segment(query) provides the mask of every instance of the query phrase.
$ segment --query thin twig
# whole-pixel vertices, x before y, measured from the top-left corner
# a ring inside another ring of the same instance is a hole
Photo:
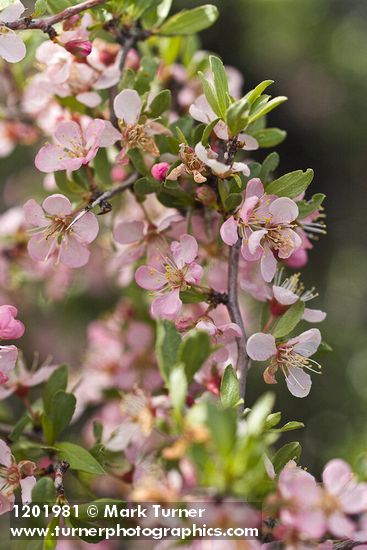
[[[64,478],[65,472],[69,469],[70,465],[67,461],[62,461],[56,465],[55,470],[55,476],[54,485],[56,490],[57,500],[62,502],[65,498]]]
[[[54,25],[60,22],[68,19],[82,12],[99,5],[103,4],[108,0],[87,0],[84,2],[67,8],[57,14],[48,17],[31,19],[33,17],[24,17],[14,22],[4,23],[7,27],[13,30],[17,30],[38,29],[44,32],[49,33],[53,26]]]
[[[125,182],[120,185],[113,188],[103,193],[98,197],[90,204],[83,209],[74,219],[67,228],[69,229],[88,212],[100,205],[108,201],[115,196],[124,192],[132,188],[135,182],[138,177],[138,173],[133,173]]]
[[[230,247],[228,267],[228,295],[227,308],[232,322],[236,323],[241,329],[242,336],[236,339],[238,352],[237,369],[239,377],[240,389],[240,394],[244,401],[245,399],[246,385],[247,375],[249,367],[249,358],[247,354],[246,347],[247,337],[239,305],[238,296],[238,272],[239,258],[241,246],[241,240],[240,238],[234,246]],[[244,402],[241,407],[242,411],[244,407]]]

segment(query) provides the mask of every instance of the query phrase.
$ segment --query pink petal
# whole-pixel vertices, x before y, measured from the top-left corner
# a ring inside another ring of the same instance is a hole
[[[85,92],[77,95],[76,98],[79,102],[91,108],[93,108],[97,106],[101,103],[101,97],[98,93],[94,92]]]
[[[82,217],[78,219],[72,227],[72,231],[78,236],[80,241],[84,243],[88,244],[94,241],[98,234],[99,230],[99,225],[96,216],[92,212],[88,212]]]
[[[275,200],[271,203],[269,207],[269,211],[272,216],[272,223],[276,224],[281,223],[288,224],[295,220],[298,216],[299,211],[296,203],[292,200],[286,197],[282,197]]]
[[[314,328],[300,334],[299,336],[289,340],[288,344],[293,345],[293,350],[305,357],[309,357],[313,355],[317,350],[321,342],[321,334],[319,330]]]
[[[73,171],[79,169],[83,163],[83,158],[71,158],[65,150],[59,146],[50,144],[49,144],[42,147],[36,156],[35,163],[36,168],[42,172],[47,173],[62,170],[69,170]]]
[[[33,387],[47,380],[54,371],[58,368],[56,364],[51,366],[46,366],[39,368],[36,372],[31,374],[29,378],[26,380],[22,380],[22,384],[26,385],[28,387]]]
[[[327,315],[326,313],[320,310],[305,308],[304,313],[302,317],[302,319],[308,322],[315,323],[321,322],[324,321]]]
[[[218,138],[226,141],[227,140],[229,139],[228,128],[226,124],[222,121],[219,121],[216,125],[214,129],[214,131]]]
[[[254,254],[258,252],[258,250],[261,246],[261,241],[266,234],[267,234],[267,230],[266,229],[262,229],[262,230],[253,231],[250,236],[248,240],[248,247],[250,254]]]
[[[263,196],[264,194],[264,187],[260,179],[258,178],[254,178],[250,180],[249,181],[246,188],[246,200],[253,196],[255,196],[259,198]]]
[[[241,149],[249,151],[253,150],[257,150],[259,147],[258,141],[253,137],[247,134],[240,134],[238,137],[241,142],[244,142],[244,146]]]
[[[334,512],[328,519],[328,528],[331,533],[336,537],[345,538],[353,538],[353,534],[355,530],[354,523],[349,519],[341,512]]]
[[[250,174],[250,170],[247,164],[240,162],[234,162],[232,165],[231,170],[232,172],[237,173],[241,172],[242,173],[246,176],[249,176]],[[229,166],[228,169],[229,170],[230,170]]]
[[[48,214],[62,217],[70,215],[72,211],[72,206],[70,200],[62,194],[54,194],[44,199],[42,206],[43,208]]]
[[[118,224],[113,232],[113,236],[116,241],[121,244],[129,244],[140,241],[144,238],[145,228],[144,222],[140,221],[134,221],[132,222],[123,222]]]
[[[28,476],[20,481],[22,500],[23,504],[28,503],[32,501],[32,491],[36,483],[36,478],[33,476]]]
[[[26,55],[26,48],[22,40],[13,30],[7,29],[6,33],[0,32],[0,56],[6,61],[11,63],[15,63],[21,61]]]
[[[15,499],[14,494],[10,494],[9,496],[5,496],[1,491],[0,494],[0,515],[4,514],[8,512],[13,509]]]
[[[111,146],[118,141],[121,140],[121,132],[120,132],[114,127],[110,121],[105,121],[105,128],[101,136],[100,141],[100,146],[103,147],[109,147]]]
[[[190,106],[189,111],[190,115],[196,120],[205,124],[209,124],[217,118],[216,114],[212,110],[204,94],[202,94],[196,99],[195,103]],[[228,137],[228,131],[227,134]]]
[[[22,3],[18,0],[16,0],[14,3],[4,9],[0,12],[0,21],[6,23],[8,23],[16,21],[22,14],[25,10],[25,8]]]
[[[106,124],[104,120],[100,119],[96,119],[91,121],[84,132],[85,146],[87,150],[94,149],[99,147],[101,142],[101,138],[104,133],[106,128]]]
[[[349,465],[344,460],[340,459],[333,459],[328,462],[323,470],[322,479],[326,489],[328,492],[334,495],[339,495],[351,481],[353,478],[353,474],[351,469]]]
[[[257,196],[251,196],[253,197],[246,198],[246,199],[243,205],[240,210],[240,215],[241,219],[245,222],[248,221],[249,218],[251,214],[258,203],[259,200]]]
[[[133,125],[137,123],[139,119],[141,113],[142,105],[142,101],[137,91],[129,89],[125,89],[117,95],[114,101],[114,108],[117,118],[122,120],[129,125]]]
[[[27,246],[30,257],[34,260],[38,261],[42,261],[46,260],[55,249],[57,244],[55,237],[49,238],[47,240],[44,234],[40,234],[32,237],[29,241]]]
[[[18,356],[18,350],[15,346],[11,345],[12,346],[0,346],[0,371],[7,374],[14,369]]]
[[[137,269],[135,275],[135,280],[139,286],[147,290],[159,290],[167,283],[166,279],[163,273],[159,271],[155,268],[150,266],[142,266]]]
[[[307,396],[310,392],[312,381],[310,375],[300,368],[296,367],[287,367],[288,373],[286,376],[286,383],[289,390],[291,394],[297,397],[302,398]]]
[[[220,232],[222,239],[227,245],[232,246],[237,243],[239,237],[238,236],[237,222],[233,216],[232,216],[223,223],[221,227]]]
[[[190,284],[198,284],[203,276],[204,271],[202,267],[198,264],[193,262],[189,267],[185,275],[185,281]]]
[[[264,252],[261,259],[261,273],[265,281],[270,283],[273,279],[275,275],[277,267],[277,261],[274,256],[271,250],[268,246],[264,246]]]
[[[367,502],[367,483],[359,483],[355,480],[353,480],[348,488],[339,496],[344,512],[350,514],[357,514],[362,512],[366,510]]]
[[[181,237],[179,242],[175,241],[171,244],[171,248],[175,262],[180,269],[186,264],[192,263],[198,254],[198,244],[195,238],[190,235],[186,234]]]
[[[1,438],[0,441],[0,464],[6,467],[10,467],[12,463],[12,456],[11,451],[7,444]]]
[[[295,303],[299,300],[299,296],[290,290],[282,287],[280,286],[275,286],[275,284],[272,288],[273,294],[275,299],[282,305],[291,305]]]
[[[250,358],[257,361],[264,361],[275,355],[277,352],[277,350],[274,337],[270,334],[260,333],[254,333],[248,340],[246,348],[247,348],[247,352]]]
[[[30,199],[24,204],[23,209],[24,214],[26,222],[30,225],[37,227],[46,227],[49,223],[45,216],[44,212],[42,208],[34,199]]]
[[[179,296],[179,289],[175,289],[163,296],[157,298],[152,302],[151,311],[153,318],[157,318],[160,317],[173,320],[176,318],[182,306],[182,302]]]
[[[73,121],[66,121],[60,123],[56,129],[54,135],[56,139],[61,145],[67,149],[72,150],[74,149],[75,145],[81,147],[83,146],[83,140],[82,131],[80,125]]]
[[[86,246],[82,244],[79,240],[71,235],[69,236],[64,236],[64,237],[60,246],[60,253],[59,258],[61,263],[68,267],[73,268],[78,268],[83,266],[87,264],[89,260],[90,253]]]

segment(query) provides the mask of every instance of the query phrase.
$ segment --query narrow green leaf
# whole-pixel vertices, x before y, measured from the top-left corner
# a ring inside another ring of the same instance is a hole
[[[321,193],[317,193],[308,201],[303,200],[296,203],[299,209],[299,214],[298,219],[302,220],[319,209],[323,202],[326,196]]]
[[[249,433],[258,437],[263,431],[268,417],[271,412],[275,399],[274,395],[271,393],[266,393],[256,401],[255,405],[252,408],[247,418],[247,428]]]
[[[314,177],[314,173],[312,169],[307,169],[305,172],[298,170],[284,175],[268,184],[265,191],[269,194],[274,194],[280,197],[285,197],[294,198],[303,193],[308,188]]]
[[[206,76],[202,72],[198,72],[202,84],[204,93],[207,100],[214,113],[220,118],[222,117],[221,109],[220,108],[214,87],[208,80]]]
[[[239,381],[235,371],[232,366],[233,365],[228,365],[225,369],[221,382],[220,395],[222,405],[226,408],[229,408],[237,406],[241,399]]]
[[[186,376],[189,383],[191,382],[195,374],[202,366],[211,353],[211,347],[209,335],[205,332],[198,331],[191,335],[190,335],[183,340],[178,350],[177,358],[179,363],[183,363],[185,367]]]
[[[218,9],[213,5],[208,4],[189,10],[183,10],[169,18],[159,29],[159,34],[168,36],[181,35],[189,35],[197,33],[213,25],[217,19],[219,15]]]
[[[159,65],[159,61],[155,58],[144,56],[141,60],[140,67],[136,77],[135,88],[138,92],[141,95],[149,91],[150,91],[151,82],[153,81],[156,76],[157,70]]]
[[[258,99],[268,86],[269,86],[275,82],[272,80],[266,80],[257,85],[255,88],[246,94],[245,99],[251,104],[252,104]]]
[[[185,372],[185,364],[179,364],[174,367],[169,376],[169,390],[173,405],[177,413],[181,414],[183,408],[185,404],[188,387],[188,384]]]
[[[34,7],[33,16],[33,17],[37,18],[42,16],[46,13],[48,8],[47,1],[48,0],[36,0]]]
[[[211,69],[213,73],[214,79],[214,85],[220,111],[223,118],[225,117],[226,111],[229,104],[229,97],[228,78],[223,64],[220,58],[214,56],[210,56],[209,59]]]
[[[281,412],[275,412],[277,413],[273,413],[269,414],[266,420],[264,429],[267,430],[272,428],[278,424],[281,420],[282,415]]]
[[[56,499],[56,491],[52,479],[48,477],[43,477],[38,480],[32,490],[32,502],[41,504],[51,504],[55,503]]]
[[[274,147],[278,145],[284,141],[287,135],[286,131],[276,128],[267,128],[258,131],[252,135],[257,140],[260,147],[265,148],[269,148]]]
[[[157,181],[152,178],[148,177],[144,177],[137,180],[134,184],[134,192],[138,195],[142,196],[158,192],[162,187],[162,183]]]
[[[152,118],[157,118],[169,109],[171,104],[171,91],[167,89],[162,91],[158,94],[157,94],[151,103],[149,109],[149,116]]]
[[[304,428],[304,424],[302,422],[294,421],[290,421],[280,428],[276,429],[273,429],[272,432],[277,433],[282,433],[299,429]]]
[[[206,146],[208,143],[210,137],[215,127],[218,123],[220,120],[220,118],[216,118],[216,119],[212,121],[209,125],[207,125],[203,133],[200,141],[201,141],[204,146]]]
[[[42,550],[54,550],[56,547],[57,542],[57,538],[55,534],[55,527],[59,525],[60,520],[60,516],[54,516],[49,522],[47,526],[48,530],[47,534],[44,539],[42,548],[44,549]]]
[[[68,425],[69,425],[75,411],[76,403],[76,399],[74,395],[67,393],[63,390],[59,390],[53,396],[50,403],[48,413],[45,414],[42,419],[42,424],[47,441],[49,444],[53,444],[55,440]]]
[[[61,390],[65,390],[67,386],[68,376],[68,369],[67,365],[60,365],[51,375],[44,387],[43,392],[43,399],[44,409],[47,414],[50,409],[50,404],[53,397],[57,391]]]
[[[271,174],[275,171],[279,164],[280,160],[278,153],[275,152],[271,152],[265,159],[262,164],[261,170],[259,176],[259,177],[264,184],[268,181],[270,174]]]
[[[178,351],[181,343],[181,338],[173,323],[164,319],[158,323],[157,329],[156,350],[156,354],[160,371],[163,378],[168,386],[169,383],[169,377],[170,373],[178,361],[177,360]]]
[[[228,108],[225,116],[226,122],[230,132],[231,136],[236,136],[240,132],[245,129],[248,124],[249,120],[249,109],[250,105],[247,99],[244,98],[231,104]]]
[[[294,460],[298,461],[300,457],[301,453],[301,447],[299,442],[292,442],[285,445],[278,450],[272,458],[272,462],[276,473],[278,474],[282,469],[289,461]]]
[[[284,102],[287,101],[288,98],[284,96],[281,96],[274,98],[267,102],[262,108],[258,109],[255,113],[251,114],[250,115],[249,120],[250,124],[259,118],[264,116],[270,112]]]
[[[272,333],[275,338],[281,338],[286,336],[297,326],[301,319],[303,315],[305,307],[305,303],[303,301],[299,300],[288,309],[280,318],[277,322],[272,330]]]

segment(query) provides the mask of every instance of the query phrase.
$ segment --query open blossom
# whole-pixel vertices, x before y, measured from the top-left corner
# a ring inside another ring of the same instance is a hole
[[[56,260],[68,267],[75,268],[83,266],[88,262],[90,254],[86,246],[94,241],[98,233],[99,227],[94,213],[88,212],[70,227],[72,220],[72,206],[68,198],[60,194],[55,194],[46,198],[43,202],[42,207],[31,198],[24,206],[24,213],[27,223],[34,228],[34,232],[28,243],[28,250],[32,259],[38,261],[45,261],[53,255],[57,256]]]
[[[190,114],[194,119],[207,125],[211,124],[218,118],[211,108],[205,96],[206,95],[201,95],[196,100],[194,104],[192,104],[189,110]],[[249,135],[243,133],[238,135],[238,145],[240,149],[247,150],[256,150],[259,146],[257,140]],[[219,121],[217,125],[214,127],[214,131],[218,138],[226,141],[229,140],[229,135],[228,128],[223,121]]]
[[[367,484],[358,482],[353,473],[349,465],[344,461],[340,459],[333,459],[326,464],[322,476],[324,491],[323,507],[327,518],[328,531],[338,538],[353,538],[356,530],[356,527],[352,519],[346,516],[359,514],[367,510]]]
[[[161,124],[152,120],[140,120],[143,106],[142,100],[136,90],[129,89],[125,89],[117,95],[114,101],[114,108],[115,114],[118,119],[121,130],[121,134],[120,138],[124,147],[118,157],[120,161],[123,161],[129,149],[137,148],[149,154],[154,157],[158,157],[160,153],[153,137],[158,134],[165,134],[169,135],[170,131]]]
[[[298,215],[298,207],[294,201],[286,197],[277,198],[273,195],[266,195],[262,183],[259,179],[255,178],[249,181],[246,189],[245,200],[243,204],[236,214],[228,218],[221,228],[221,236],[224,242],[230,246],[235,245],[239,237],[242,239],[242,245],[241,252],[244,259],[248,261],[254,261],[261,260],[261,273],[266,282],[272,281],[276,272],[277,264],[277,258],[283,259],[287,258],[301,246],[301,239],[294,229],[294,222]]]
[[[41,148],[36,157],[35,162],[36,167],[41,171],[47,173],[62,170],[74,171],[87,164],[95,157],[100,147],[105,147],[111,145],[117,141],[118,136],[114,134],[111,124],[100,119],[95,119],[89,123],[85,130],[77,123],[73,121],[63,122],[57,127],[54,136],[57,144],[47,144]]]
[[[0,439],[0,515],[12,510],[15,499],[14,492],[19,486],[21,489],[23,503],[31,502],[31,493],[37,479],[33,476],[36,466],[33,462],[26,460],[22,461],[17,464],[8,446],[4,441]]]
[[[14,306],[8,305],[0,306],[0,339],[6,340],[17,339],[23,336],[25,328],[22,322],[16,319],[17,314],[17,310]]]
[[[19,0],[16,0],[15,2],[0,12],[0,56],[6,61],[13,63],[21,61],[26,56],[26,49],[24,43],[17,33],[6,27],[6,24],[17,20],[25,10],[25,8]]]
[[[226,164],[218,160],[219,155],[209,147],[210,148],[205,147],[200,141],[195,147],[195,153],[198,159],[206,166],[208,166],[215,175],[221,178],[227,178],[236,173],[242,173],[246,176],[250,176],[250,171],[248,166],[244,163],[240,162],[234,162],[231,164]]]
[[[161,256],[159,264],[155,265],[142,266],[136,271],[135,278],[138,285],[147,290],[153,291],[159,295],[152,301],[151,312],[154,318],[161,317],[169,319],[175,319],[182,307],[182,302],[180,298],[180,292],[188,289],[193,284],[198,284],[203,274],[203,270],[201,266],[195,262],[198,252],[198,245],[196,239],[190,235],[185,234],[181,237],[179,242],[175,240],[171,245],[171,253],[170,257]]]
[[[194,150],[194,149],[184,143],[180,145],[179,156],[182,162],[169,173],[166,180],[175,181],[182,176],[189,176],[193,177],[196,183],[202,183],[206,181],[207,168],[205,164],[199,159]]]
[[[4,384],[0,386],[0,401],[15,393],[22,396],[27,395],[29,389],[38,385],[46,381],[57,367],[57,365],[50,365],[46,364],[35,370],[32,366],[32,370],[26,368],[22,355],[20,353],[16,366],[10,373],[8,379]]]
[[[247,343],[247,352],[250,358],[257,361],[264,361],[271,359],[270,365],[266,369],[264,373],[264,379],[267,384],[276,384],[275,376],[279,368],[283,373],[289,390],[295,397],[305,397],[309,394],[312,383],[310,375],[304,370],[309,370],[318,374],[314,367],[319,369],[320,365],[315,361],[310,358],[317,350],[321,342],[321,335],[319,330],[314,328],[307,331],[291,339],[287,342],[276,343],[274,336],[270,334],[260,333],[253,334],[249,339]]]

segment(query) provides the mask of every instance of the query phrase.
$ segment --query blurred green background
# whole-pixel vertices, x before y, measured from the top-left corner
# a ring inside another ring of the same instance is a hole
[[[271,125],[288,130],[288,139],[278,148],[281,158],[281,173],[313,167],[316,175],[311,191],[326,193],[328,235],[317,243],[304,274],[304,281],[310,286],[316,285],[321,295],[316,306],[329,312],[323,327],[324,339],[333,347],[333,351],[319,356],[323,366],[323,376],[315,377],[310,397],[303,400],[292,397],[281,382],[275,389],[277,396],[277,410],[283,410],[283,420],[302,420],[307,428],[291,437],[299,438],[304,450],[301,463],[317,473],[328,458],[339,456],[346,458],[367,477],[367,341],[366,337],[367,305],[366,191],[367,93],[367,3],[363,0],[210,0],[220,8],[221,17],[214,27],[202,35],[203,47],[221,55],[225,63],[237,67],[244,74],[246,90],[265,79],[275,80],[272,93],[289,96],[289,101],[271,114]],[[70,359],[73,367],[81,360],[77,353],[87,322],[113,304],[113,295],[107,299],[103,296],[83,296],[37,310],[37,316],[33,321],[38,330],[29,326],[27,340],[35,348],[39,339],[45,341],[57,360]],[[21,166],[32,162],[33,151],[21,148],[6,161],[2,161],[1,181]],[[260,370],[255,368],[250,373],[247,406],[251,405],[265,389]],[[31,197],[33,183],[39,183],[36,173],[24,175],[27,182],[23,189],[24,196]],[[187,8],[202,4],[200,0],[175,0],[175,9]],[[21,203],[24,197],[16,197],[16,191],[7,203]]]

